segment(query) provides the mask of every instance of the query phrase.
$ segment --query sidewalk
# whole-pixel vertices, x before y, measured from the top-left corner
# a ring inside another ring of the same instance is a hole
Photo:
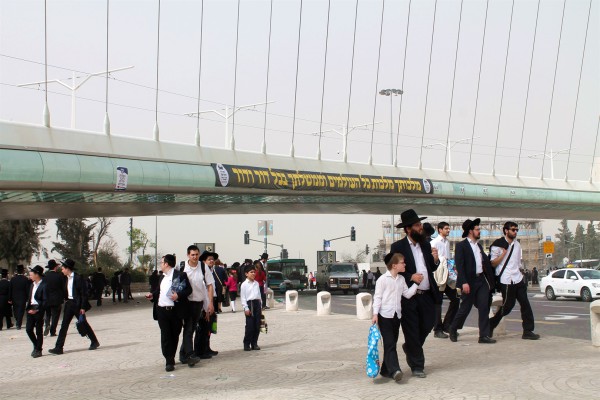
[[[144,299],[126,305],[107,303],[102,311],[95,307],[88,316],[101,344],[97,351],[88,351],[89,340],[78,335],[73,325],[67,337],[64,355],[56,356],[46,353],[54,346],[55,338],[45,337],[43,358],[30,358],[32,347],[24,330],[0,330],[0,398],[5,399],[29,398],[34,399],[238,399],[480,399],[585,399],[600,398],[600,350],[587,341],[547,336],[538,341],[521,340],[519,331],[499,337],[496,345],[477,344],[477,332],[474,328],[463,329],[457,343],[428,336],[425,346],[427,379],[412,378],[402,353],[399,361],[406,375],[400,385],[386,378],[368,379],[365,372],[366,341],[370,323],[348,315],[317,316],[315,311],[286,312],[280,303],[266,313],[270,333],[259,336],[260,351],[245,352],[241,349],[244,326],[243,312],[219,314],[218,333],[211,338],[213,348],[220,354],[191,368],[179,363],[173,373],[166,373],[160,347],[160,332],[149,305]]]

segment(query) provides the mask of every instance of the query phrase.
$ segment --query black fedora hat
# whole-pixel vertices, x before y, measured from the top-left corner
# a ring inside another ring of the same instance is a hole
[[[409,209],[401,213],[401,223],[395,226],[398,228],[402,228],[405,227],[410,226],[427,218],[428,217],[419,217],[416,212],[412,209]]]
[[[46,267],[44,268],[53,270],[54,268],[58,266],[58,264],[54,259],[50,259],[52,260],[49,260]]]
[[[429,223],[427,222],[423,224],[423,228],[425,235],[430,237],[431,236],[435,233],[435,228]]]
[[[463,231],[462,238],[466,238],[468,235],[469,231],[480,224],[480,218],[475,218],[477,219],[473,220],[468,219],[463,222],[462,227]]]
[[[266,253],[262,253],[259,258],[260,259],[268,259],[269,257],[270,256]]]
[[[210,256],[212,256],[215,261],[218,257],[218,254],[207,250],[206,250],[199,256],[199,260],[203,262]]]
[[[20,264],[18,266],[17,264],[16,271],[19,275],[20,274],[24,273],[25,268],[24,265]]]
[[[36,265],[35,267],[31,268],[30,267],[30,271],[35,273],[42,277],[44,276],[43,269],[40,265]]]
[[[76,270],[75,269],[75,261],[71,260],[73,259],[65,258],[67,259],[62,260],[61,263],[62,266],[67,268],[72,271]]]
[[[1,269],[1,271],[0,272],[2,277],[7,277],[8,275],[8,269]]]

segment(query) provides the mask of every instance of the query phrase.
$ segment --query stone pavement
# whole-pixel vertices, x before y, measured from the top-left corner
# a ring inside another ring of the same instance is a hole
[[[179,363],[173,373],[166,373],[160,349],[160,331],[152,316],[151,307],[143,298],[138,303],[116,304],[107,301],[101,309],[95,308],[87,315],[102,345],[97,351],[88,351],[89,340],[78,335],[73,325],[67,337],[64,356],[48,355],[47,350],[54,346],[55,338],[46,337],[43,358],[30,358],[32,348],[24,330],[4,330],[0,332],[0,399],[212,399],[401,399],[600,399],[600,349],[592,346],[590,341],[547,336],[538,341],[521,340],[519,331],[500,336],[496,345],[477,344],[477,330],[468,327],[462,331],[457,343],[429,336],[425,346],[427,379],[411,377],[402,353],[400,362],[406,376],[400,384],[385,378],[369,379],[365,372],[366,343],[370,322],[347,315],[316,316],[314,311],[286,312],[280,303],[266,313],[270,333],[259,336],[260,351],[245,352],[241,349],[244,326],[243,312],[219,314],[218,333],[211,338],[212,346],[220,354],[191,368]]]

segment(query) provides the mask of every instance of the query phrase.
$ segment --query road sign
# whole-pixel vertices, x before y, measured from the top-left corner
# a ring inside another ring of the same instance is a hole
[[[266,231],[266,235],[269,236],[273,235],[273,220],[260,220],[257,222],[258,234],[260,236],[265,236],[265,229]]]
[[[548,259],[552,258],[553,254],[552,253],[548,253],[544,255],[546,256],[545,257]]]
[[[201,255],[203,251],[215,252],[215,243],[195,243],[195,244],[199,249]]]
[[[544,253],[549,254],[550,252],[550,254],[554,253],[555,249],[554,242],[550,241],[545,241],[543,244],[543,249]]]
[[[325,265],[330,264],[335,262],[336,258],[336,252],[334,251],[317,251],[317,265]]]

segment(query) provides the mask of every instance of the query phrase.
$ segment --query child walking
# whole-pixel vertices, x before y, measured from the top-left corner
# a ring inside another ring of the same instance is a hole
[[[373,303],[373,314],[372,324],[378,324],[382,336],[384,351],[383,362],[381,366],[380,374],[385,377],[391,378],[398,382],[402,379],[403,374],[400,368],[397,351],[397,343],[399,335],[401,312],[401,297],[411,298],[417,291],[418,284],[422,281],[424,275],[417,273],[410,278],[416,283],[409,288],[404,278],[400,273],[405,271],[405,263],[404,256],[399,253],[388,253],[384,259],[388,271],[376,281]]]
[[[229,293],[230,302],[232,313],[236,313],[235,306],[235,301],[237,297],[237,286],[238,280],[236,270],[232,269],[227,279],[224,283]]]
[[[253,265],[247,265],[244,270],[245,271],[246,279],[242,284],[240,290],[240,297],[246,320],[245,331],[245,335],[243,341],[244,349],[245,351],[256,350],[261,350],[257,343],[260,332],[260,320],[262,304],[261,298],[261,294],[258,282],[256,282],[255,277],[256,270]]]

